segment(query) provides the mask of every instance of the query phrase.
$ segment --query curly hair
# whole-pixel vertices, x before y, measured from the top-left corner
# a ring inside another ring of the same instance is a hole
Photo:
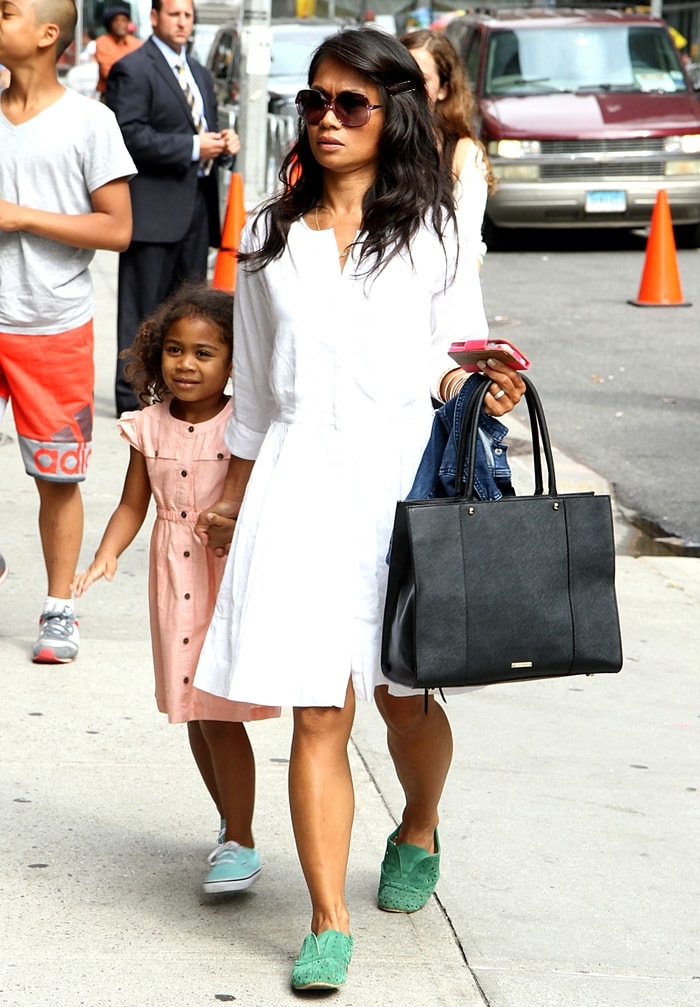
[[[475,125],[478,110],[463,63],[448,37],[440,30],[420,29],[401,36],[400,41],[409,51],[425,50],[433,57],[440,84],[448,89],[446,98],[437,102],[434,112],[442,139],[441,150],[443,157],[451,163],[457,141],[466,137],[478,145],[484,156],[489,187],[493,186],[494,181],[484,146],[480,140]]]
[[[361,74],[378,89],[384,116],[384,126],[380,137],[377,175],[364,196],[359,263],[364,264],[366,277],[379,272],[393,256],[410,251],[412,241],[423,221],[433,227],[442,242],[447,221],[454,220],[453,182],[443,169],[422,75],[414,60],[396,38],[376,28],[348,28],[330,36],[317,48],[310,63],[308,83],[312,84],[322,63],[328,60],[340,63]],[[324,172],[312,153],[305,122],[300,121],[298,137],[281,165],[279,176],[285,190],[264,204],[253,222],[253,233],[263,217],[266,226],[260,250],[239,256],[251,271],[261,269],[283,253],[291,223],[318,204],[322,196]]]
[[[132,346],[119,355],[130,360],[124,371],[140,402],[147,405],[166,400],[171,394],[163,378],[161,365],[163,344],[172,325],[179,320],[199,318],[211,323],[218,329],[222,343],[228,347],[230,361],[233,350],[233,295],[225,291],[213,289],[204,283],[186,283],[162,303],[153,315],[142,322]]]

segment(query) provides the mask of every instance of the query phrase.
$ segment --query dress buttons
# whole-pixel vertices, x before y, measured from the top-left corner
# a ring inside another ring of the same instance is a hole
[[[188,432],[194,432],[194,426],[190,425],[189,427],[188,425]]]
[[[188,637],[184,637],[182,642],[184,643],[182,644],[187,644],[189,643],[189,639]]]
[[[189,592],[187,594],[186,592],[184,596],[185,600],[189,600],[191,596]]]
[[[182,511],[181,514],[181,516],[184,520],[187,516],[187,512],[186,511]]]
[[[181,475],[183,478],[187,476],[187,472],[186,470],[182,470],[181,473]]]
[[[188,550],[184,551],[183,555],[185,558],[189,558],[190,556],[190,551],[186,551]]]
[[[220,460],[224,458],[224,454],[220,452],[217,454],[217,458]]]
[[[189,684],[189,677],[185,676],[183,679],[184,684]]]

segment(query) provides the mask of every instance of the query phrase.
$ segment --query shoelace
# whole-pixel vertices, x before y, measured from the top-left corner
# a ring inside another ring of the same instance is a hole
[[[213,851],[208,855],[208,862],[211,866],[216,862],[234,862],[238,858],[241,845],[234,841],[229,841],[222,844],[217,845]]]
[[[42,617],[41,626],[41,635],[45,637],[54,638],[64,638],[72,632],[74,625],[76,621],[74,612],[65,609],[61,612],[52,612]]]

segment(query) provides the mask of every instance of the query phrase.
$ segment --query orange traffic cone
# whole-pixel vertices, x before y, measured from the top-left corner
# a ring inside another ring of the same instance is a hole
[[[218,252],[212,282],[213,288],[235,292],[237,265],[237,254],[240,241],[240,237],[246,218],[243,193],[243,179],[241,173],[233,173],[231,177],[226,211],[223,225],[221,245]]]
[[[636,306],[690,306],[690,302],[683,301],[670,210],[666,191],[662,189],[658,193],[652,216],[643,272],[637,299],[627,302]]]

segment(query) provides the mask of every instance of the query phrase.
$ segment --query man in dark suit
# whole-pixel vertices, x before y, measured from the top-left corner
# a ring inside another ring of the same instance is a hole
[[[131,346],[140,323],[185,280],[206,279],[208,249],[220,244],[219,206],[215,162],[217,158],[236,154],[241,146],[234,130],[218,130],[216,102],[211,75],[199,63],[186,57],[185,47],[194,26],[193,0],[152,0],[151,21],[153,35],[137,50],[115,63],[107,80],[106,102],[116,115],[125,142],[139,172],[130,182],[133,217],[133,237],[129,248],[120,255],[117,330],[119,352]],[[123,374],[126,361],[118,358],[116,386],[117,415],[140,406]]]

